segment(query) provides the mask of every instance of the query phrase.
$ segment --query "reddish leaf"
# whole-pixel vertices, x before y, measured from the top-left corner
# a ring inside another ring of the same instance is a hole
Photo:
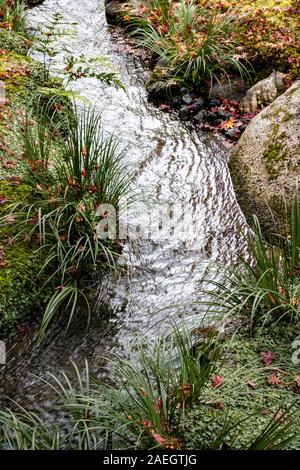
[[[280,378],[279,375],[275,374],[272,374],[266,378],[266,380],[269,385],[279,386],[283,383],[282,382]]]
[[[170,108],[170,106],[166,104],[160,104],[159,107],[159,109],[164,110],[169,110]]]
[[[212,386],[215,388],[219,388],[223,383],[224,379],[223,377],[219,375],[214,375],[216,376],[211,377]]]
[[[271,365],[273,363],[275,356],[275,354],[273,352],[269,351],[265,352],[261,352],[260,354],[261,362],[266,365]]]
[[[226,130],[233,128],[236,122],[236,119],[232,117],[231,117],[226,121],[222,121],[218,128]]]
[[[18,332],[22,335],[24,335],[26,332],[26,328],[24,324],[22,323],[20,324],[18,324],[17,327]]]
[[[257,383],[250,381],[248,382],[247,383],[247,384],[250,388],[255,389],[257,389],[259,386]]]

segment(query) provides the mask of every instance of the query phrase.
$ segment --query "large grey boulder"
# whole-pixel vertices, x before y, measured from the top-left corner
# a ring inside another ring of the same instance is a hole
[[[289,201],[300,178],[300,81],[297,81],[283,94],[254,118],[233,150],[230,159],[230,167],[237,195],[242,208],[246,215],[250,216],[254,213],[258,216],[266,232],[278,228],[271,220],[270,209],[277,212],[283,221],[284,208],[283,194]]]

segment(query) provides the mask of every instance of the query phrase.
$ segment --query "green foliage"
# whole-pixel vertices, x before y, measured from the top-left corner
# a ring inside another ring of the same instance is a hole
[[[183,82],[195,86],[207,81],[211,84],[215,80],[219,80],[222,74],[228,77],[231,70],[235,70],[243,76],[248,76],[249,63],[240,60],[235,51],[235,44],[231,42],[229,38],[233,27],[233,16],[221,14],[216,10],[212,13],[210,10],[191,0],[187,2],[183,0],[175,4],[163,1],[156,0],[154,1],[144,1],[143,6],[136,10],[130,25],[134,27],[131,33],[136,37],[142,46],[149,50],[169,69],[169,79]]]
[[[207,390],[206,399],[200,403],[195,405],[188,411],[182,431],[187,447],[191,449],[208,449],[223,427],[227,413],[235,421],[240,424],[229,432],[224,441],[224,449],[228,448],[245,449],[268,425],[272,416],[284,421],[282,414],[295,402],[295,426],[299,427],[299,416],[296,410],[299,398],[296,382],[300,367],[292,363],[292,350],[291,345],[297,336],[294,323],[290,325],[283,322],[275,326],[262,330],[261,334],[249,337],[249,328],[242,326],[230,340],[225,342],[224,346],[226,353],[221,372],[223,379],[222,387],[216,389],[212,388]],[[273,361],[268,365],[262,362],[261,353],[269,351],[273,356]],[[267,380],[272,374],[276,374],[280,380],[279,385],[270,385]],[[294,443],[287,444],[289,448],[300,448],[300,436],[298,435]],[[247,325],[247,318],[243,318],[245,325]]]
[[[106,138],[102,132],[100,115],[92,108],[76,110],[75,115],[66,114],[63,126],[55,121],[55,112],[50,112],[55,100],[43,104],[41,100],[34,108],[35,122],[31,108],[25,115],[21,114],[18,119],[18,130],[23,147],[24,159],[24,180],[31,190],[25,199],[6,209],[15,216],[19,237],[26,236],[39,242],[38,254],[43,258],[42,273],[49,273],[49,281],[58,278],[60,285],[53,295],[44,314],[41,329],[41,337],[58,309],[63,306],[69,313],[69,324],[78,306],[79,300],[83,301],[88,315],[90,310],[88,298],[89,287],[88,274],[105,264],[112,267],[117,254],[115,237],[111,240],[109,231],[101,238],[98,229],[100,223],[106,225],[113,206],[116,213],[116,224],[120,198],[130,195],[131,177],[125,168],[123,152],[119,151],[117,141],[111,136]],[[6,214],[1,219],[2,225],[7,226]],[[97,209],[101,204],[105,204],[105,211]]]
[[[2,258],[3,265],[0,269],[0,337],[4,338],[9,335],[18,322],[22,321],[30,314],[39,314],[45,307],[49,298],[50,284],[48,289],[42,289],[42,284],[46,281],[45,277],[39,278],[39,273],[42,263],[38,255],[33,253],[32,246],[28,241],[20,239],[15,241],[16,230],[13,224],[8,224],[4,227],[0,227],[0,237],[2,246],[0,259]],[[15,186],[3,180],[0,180],[0,196],[5,198],[7,201],[6,205],[0,205],[0,215],[9,203],[13,203],[26,197],[29,188],[23,185]]]
[[[24,38],[21,36],[16,34],[12,31],[1,28],[0,29],[0,48],[7,51],[25,55],[28,49],[28,41]]]
[[[135,360],[130,361],[117,357],[111,361],[117,382],[113,387],[94,380],[90,377],[88,363],[83,375],[74,364],[78,383],[72,383],[64,373],[58,377],[51,374],[49,381],[43,380],[44,384],[54,390],[57,396],[57,401],[67,421],[64,425],[47,425],[42,418],[13,402],[14,411],[9,409],[0,411],[0,447],[12,449],[80,449],[84,450],[105,448],[122,449],[161,448],[170,449],[191,448],[220,449],[275,449],[288,447],[298,435],[295,420],[296,414],[292,408],[293,404],[283,408],[279,419],[276,414],[262,418],[259,414],[243,417],[234,414],[234,406],[227,411],[213,409],[208,403],[212,398],[211,392],[222,394],[221,390],[213,388],[210,383],[211,375],[217,371],[217,362],[220,357],[220,344],[218,336],[208,329],[198,347],[194,348],[194,339],[190,333],[176,329],[173,337],[168,341],[160,339],[153,345],[141,341],[137,345]],[[184,441],[189,429],[193,429],[193,439]],[[235,383],[231,379],[227,387]],[[245,439],[238,439],[241,433]]]
[[[284,319],[292,320],[299,317],[300,299],[300,284],[299,280],[300,268],[300,218],[299,195],[297,190],[294,196],[291,213],[287,218],[286,224],[287,228],[285,236],[274,235],[272,243],[268,243],[264,240],[258,219],[254,216],[254,225],[253,232],[248,238],[248,247],[251,258],[242,258],[242,269],[235,271],[231,277],[222,285],[215,283],[218,288],[218,292],[211,294],[214,298],[211,304],[211,308],[231,314],[242,314],[246,312],[249,314],[251,329],[259,322],[262,326],[267,322],[275,323]]]
[[[4,0],[0,0],[0,10],[2,14],[2,20],[7,27],[12,30],[19,33],[24,33],[25,29],[25,12],[26,4],[24,0],[16,0],[10,1]]]

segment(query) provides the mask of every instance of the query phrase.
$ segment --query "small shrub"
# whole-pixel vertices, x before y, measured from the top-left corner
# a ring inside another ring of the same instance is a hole
[[[195,86],[199,86],[207,80],[211,85],[214,80],[219,80],[223,74],[228,78],[231,70],[236,71],[243,76],[247,76],[249,65],[246,61],[240,61],[235,51],[235,45],[230,39],[230,35],[233,25],[232,16],[219,14],[216,9],[214,13],[191,0],[174,3],[155,1],[146,1],[135,11],[132,22],[133,26],[131,34],[135,36],[143,47],[149,50],[169,69],[169,78]]]

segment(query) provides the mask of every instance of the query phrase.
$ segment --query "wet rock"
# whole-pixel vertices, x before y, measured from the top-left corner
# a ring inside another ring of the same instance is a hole
[[[230,139],[233,140],[237,140],[239,139],[241,134],[241,130],[239,128],[235,127],[231,129],[229,129],[225,132],[225,136]]]
[[[35,6],[40,4],[44,2],[44,0],[27,0],[27,4],[30,6]]]
[[[246,91],[246,87],[245,83],[241,80],[231,80],[233,81],[229,82],[223,84],[215,83],[212,87],[210,94],[210,97],[213,99],[222,96],[228,99],[239,101],[241,100],[241,99],[244,95]]]
[[[218,118],[222,119],[223,120],[227,120],[232,116],[230,112],[226,111],[227,110],[218,109],[217,113],[216,113]]]
[[[193,114],[197,113],[204,108],[204,100],[203,98],[199,98],[192,102],[191,106],[191,110]]]
[[[200,123],[202,123],[206,121],[207,117],[207,111],[203,109],[204,110],[199,111],[195,116],[194,114],[194,119]]]
[[[207,123],[208,122],[214,122],[216,119],[217,118],[216,113],[215,113],[211,111],[207,111],[206,116]]]
[[[211,100],[210,99],[209,106],[213,107],[217,107],[220,106],[221,103],[219,99],[215,98]]]
[[[179,96],[177,96],[173,98],[172,102],[172,106],[175,108],[179,108],[183,103],[182,98]]]
[[[248,124],[244,124],[241,126],[240,127],[241,132],[244,132],[248,126]]]
[[[193,100],[192,96],[188,93],[186,95],[185,93],[182,97],[183,102],[187,104],[191,104]]]
[[[179,111],[179,117],[182,119],[188,119],[190,116],[190,109],[188,105],[184,106],[182,106]]]
[[[283,93],[285,89],[285,85],[284,80],[286,75],[280,72],[274,71],[269,77],[256,83],[246,94],[243,98],[240,103],[240,108],[241,112],[246,113],[253,113],[260,109],[264,108],[273,102],[279,95]]]
[[[250,221],[254,212],[262,223],[265,234],[279,229],[279,225],[273,222],[270,213],[270,209],[278,213],[280,221],[284,221],[284,211],[283,194],[289,202],[300,176],[300,81],[296,81],[284,94],[279,97],[252,120],[232,152],[230,160],[230,167],[237,195],[242,208]]]
[[[182,96],[189,93],[189,89],[185,87],[182,87],[180,90],[180,95]]]

